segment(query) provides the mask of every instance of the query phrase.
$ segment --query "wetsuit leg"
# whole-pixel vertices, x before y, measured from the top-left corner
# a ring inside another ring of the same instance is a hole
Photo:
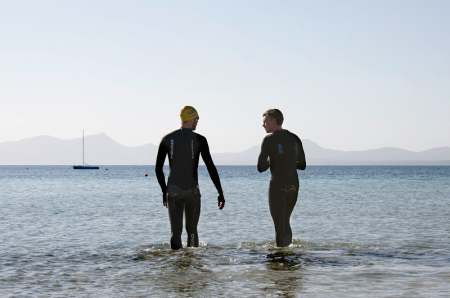
[[[298,187],[297,190],[292,192],[288,193],[286,198],[285,219],[285,231],[286,235],[285,238],[288,244],[292,244],[292,230],[290,224],[290,217],[296,204],[298,195]]]
[[[190,192],[192,193],[190,197],[186,198],[185,205],[185,216],[186,222],[185,222],[187,234],[187,247],[199,247],[199,242],[197,230],[197,227],[199,219],[201,206],[201,199],[200,192],[195,188]]]
[[[198,248],[198,238],[197,227],[199,219],[201,206],[200,193],[198,189],[194,188],[187,190],[182,190],[173,184],[167,187],[168,199],[168,209],[171,228],[171,249],[178,249],[182,248],[182,243],[181,236],[183,228],[183,213],[185,214],[186,222],[186,229],[188,236],[187,246],[189,247],[193,246]]]
[[[181,237],[183,226],[183,214],[184,206],[183,193],[179,191],[178,187],[169,186],[168,189],[167,198],[169,217],[171,228],[171,239],[170,243],[172,249],[178,249],[182,248],[182,242]]]
[[[271,183],[269,191],[269,202],[270,212],[274,222],[275,228],[277,246],[281,247],[285,247],[292,243],[292,231],[290,225],[290,217],[297,201],[298,189],[298,185],[287,185],[289,186],[272,185]]]

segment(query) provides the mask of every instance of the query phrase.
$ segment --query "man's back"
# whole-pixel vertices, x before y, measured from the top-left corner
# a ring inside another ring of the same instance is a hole
[[[168,154],[170,170],[168,180],[168,185],[174,184],[181,189],[186,190],[191,188],[198,187],[198,166],[200,153],[207,168],[211,178],[219,193],[222,193],[222,190],[218,173],[210,155],[209,148],[206,138],[201,135],[194,132],[190,129],[186,128],[182,128],[172,132],[164,136],[160,144],[155,169],[159,184],[164,192],[166,188],[163,170],[163,166],[166,155]]]
[[[272,177],[271,181],[282,180],[288,183],[298,179],[297,169],[304,169],[304,165],[306,165],[301,140],[296,135],[286,130],[277,130],[265,137],[263,141],[261,151],[258,162],[258,170],[261,172],[266,170],[270,167]]]
[[[178,129],[164,136],[161,142],[157,162],[157,167],[164,162],[165,155],[168,154],[170,169],[168,180],[168,184],[172,184],[176,185],[183,190],[198,186],[198,175],[197,171],[201,150],[207,146],[207,142],[204,137],[192,131],[192,129]]]

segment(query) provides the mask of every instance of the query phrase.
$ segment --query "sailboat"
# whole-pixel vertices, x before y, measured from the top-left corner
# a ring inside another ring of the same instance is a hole
[[[91,166],[84,162],[84,128],[83,131],[83,161],[82,165],[75,166],[74,164],[73,169],[99,169],[99,167],[93,166]]]

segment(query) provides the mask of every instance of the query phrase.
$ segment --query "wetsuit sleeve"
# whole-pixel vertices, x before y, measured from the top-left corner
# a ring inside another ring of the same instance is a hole
[[[261,151],[258,160],[257,167],[259,172],[263,172],[267,170],[269,168],[270,164],[268,159],[269,155],[268,145],[267,142],[267,138],[264,138],[261,147]]]
[[[222,189],[218,172],[214,164],[210,153],[208,144],[206,138],[202,138],[201,151],[201,155],[204,162],[207,168],[209,174],[219,194],[223,194],[223,190]]]
[[[297,137],[299,144],[299,150],[297,158],[297,169],[301,170],[305,170],[306,166],[306,160],[305,155],[302,144],[301,140]]]
[[[163,139],[160,144],[159,147],[156,161],[155,170],[156,175],[162,191],[164,193],[166,193],[167,185],[166,187],[165,176],[163,170],[163,168],[166,156],[168,152],[167,148],[163,142],[165,140]]]

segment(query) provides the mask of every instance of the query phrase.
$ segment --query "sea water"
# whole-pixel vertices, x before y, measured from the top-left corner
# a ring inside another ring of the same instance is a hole
[[[293,244],[286,248],[276,248],[273,223],[269,211],[267,197],[270,173],[258,173],[255,166],[217,166],[227,203],[221,212],[217,207],[217,193],[204,166],[199,166],[199,180],[202,202],[199,230],[200,247],[172,251],[169,244],[170,230],[167,209],[163,206],[161,192],[152,166],[103,166],[98,170],[74,170],[68,166],[0,166],[0,297],[211,297],[215,296],[234,297],[440,297],[450,296],[450,167],[441,166],[308,166],[305,171],[299,171],[300,189],[297,204],[292,215]],[[188,241],[184,231],[183,242]]]

